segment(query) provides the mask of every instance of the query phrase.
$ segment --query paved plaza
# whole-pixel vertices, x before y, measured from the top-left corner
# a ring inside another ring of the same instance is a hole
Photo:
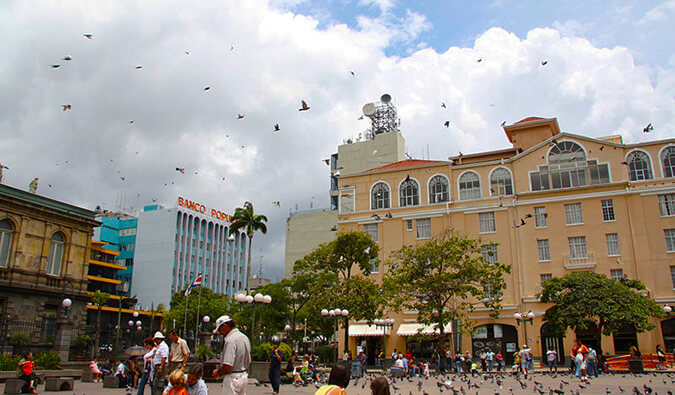
[[[645,384],[655,394],[671,394],[675,389],[675,373],[649,373],[638,375],[620,373],[603,375],[593,379],[587,384],[572,376],[565,374],[554,376],[539,373],[527,379],[518,380],[509,375],[491,377],[485,376],[481,379],[468,376],[459,379],[453,375],[427,378],[400,379],[392,383],[392,393],[405,395],[412,394],[452,394],[455,388],[455,393],[482,394],[555,394],[562,389],[565,394],[622,394],[634,394],[634,387],[642,394],[648,393]],[[125,389],[103,389],[101,384],[79,382],[75,383],[74,395],[98,394],[126,394]],[[350,381],[347,394],[370,394],[368,377]],[[298,387],[283,384],[279,393],[286,394],[313,394],[316,390],[316,386]],[[270,385],[249,384],[248,395],[272,394]],[[218,395],[222,394],[221,385],[217,383],[208,383],[209,393]],[[439,383],[443,381],[449,384],[447,380],[452,381],[452,388],[439,388]],[[41,390],[40,393],[52,393]],[[147,388],[145,394],[151,393]]]

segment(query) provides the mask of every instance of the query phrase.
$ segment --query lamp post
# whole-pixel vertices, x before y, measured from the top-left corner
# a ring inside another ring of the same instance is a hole
[[[72,305],[72,300],[68,298],[66,298],[62,300],[61,305],[63,309],[63,317],[66,318],[68,317],[68,314]]]
[[[666,304],[663,308],[664,312],[665,312],[667,317],[669,318],[672,315],[673,309],[671,306],[667,305]]]
[[[255,294],[255,296],[241,292],[240,293],[235,294],[234,300],[238,302],[244,304],[256,304],[255,312],[257,312],[259,304],[270,304],[272,301],[272,297],[269,295],[264,295],[260,293]],[[255,340],[256,328],[255,318],[256,314],[254,314],[252,320],[252,326],[250,334],[251,334],[250,339]]]
[[[347,318],[349,314],[348,309],[342,309],[338,308],[329,310],[325,309],[325,308],[321,310],[321,315],[325,317],[330,317],[334,319],[335,325],[335,331],[336,353],[337,353],[338,336],[339,320],[341,317],[345,317],[345,328],[348,324]],[[345,352],[347,352],[349,348],[348,347],[348,339],[346,339],[345,344]]]
[[[514,313],[514,317],[516,320],[518,325],[520,326],[521,322],[523,323],[524,334],[525,338],[525,344],[529,344],[527,333],[527,325],[528,321],[532,326],[535,315],[533,312],[529,311],[526,313],[522,313],[518,312]]]
[[[376,328],[383,328],[383,333],[382,352],[384,356],[386,362],[386,351],[385,347],[387,330],[393,327],[395,322],[394,319],[388,318],[383,319],[375,319],[374,322]],[[385,370],[384,362],[383,361],[381,369]]]

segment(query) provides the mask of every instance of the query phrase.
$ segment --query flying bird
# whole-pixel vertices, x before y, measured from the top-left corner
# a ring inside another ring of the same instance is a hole
[[[182,168],[176,167],[175,170],[183,174],[185,174],[185,168]]]
[[[155,202],[158,200],[154,198],[150,199],[153,201],[151,202]]]
[[[58,68],[61,66],[58,64],[53,64],[49,66],[54,69],[56,68]]]
[[[62,59],[66,61],[70,61],[72,60],[72,56],[70,55],[68,55],[62,58]]]
[[[362,115],[358,117],[357,120],[363,120],[364,119],[364,115]]]
[[[545,60],[541,62],[541,65],[544,66],[548,64],[548,61]]]
[[[186,55],[189,55],[191,53],[188,51],[184,51]]]
[[[243,145],[242,144],[241,149],[246,149],[246,147],[247,146]]]
[[[273,201],[272,204],[277,207],[280,207],[280,201]]]
[[[355,76],[355,72],[354,71],[350,71],[350,74],[353,76]]]
[[[274,131],[280,131],[280,127],[278,123],[277,122],[274,126]]]
[[[602,151],[604,150],[604,146],[600,146],[599,150]]]
[[[134,120],[130,120],[129,123],[132,124],[134,123]],[[135,153],[138,154],[138,152]]]
[[[93,34],[84,34],[82,35],[88,39],[93,39]]]
[[[237,117],[237,119],[242,119],[246,116],[243,114],[238,114]]]
[[[234,49],[234,47],[232,44],[230,50],[231,51],[235,50]]]
[[[135,66],[135,69],[142,69],[143,66],[142,65],[139,65]]]
[[[323,162],[327,165],[331,164],[330,163],[330,159],[324,159]]]
[[[648,133],[651,132],[653,130],[653,126],[652,123],[649,123],[644,129],[643,127],[643,131],[644,133]]]
[[[119,178],[123,181],[125,181],[125,177],[121,177]]]
[[[445,103],[443,101],[441,104],[442,109],[443,108],[447,108]]]
[[[445,121],[443,125],[447,128],[449,127],[450,123],[449,121]]]
[[[310,108],[307,104],[305,100],[301,100],[301,109],[300,107],[299,111],[306,111],[310,109]]]
[[[62,110],[65,111],[70,110],[72,108],[71,104],[63,104],[62,106]]]
[[[209,86],[207,86],[202,89],[205,91],[207,91],[211,89],[211,87]]]
[[[478,60],[477,58],[477,63],[483,62],[481,61],[484,59],[480,58]]]

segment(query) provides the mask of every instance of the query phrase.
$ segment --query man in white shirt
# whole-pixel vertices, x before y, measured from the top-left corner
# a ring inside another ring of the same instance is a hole
[[[219,333],[225,337],[221,359],[221,366],[213,371],[214,378],[223,377],[223,393],[228,395],[233,394],[246,395],[248,380],[248,375],[247,370],[251,361],[251,357],[250,353],[251,349],[250,342],[247,336],[240,332],[236,327],[235,321],[230,316],[221,316],[216,321],[216,328],[213,333]]]
[[[166,384],[167,369],[169,353],[169,348],[164,341],[165,337],[160,331],[157,331],[153,337],[156,345],[156,351],[152,360],[154,374],[151,386],[151,395],[161,395]]]

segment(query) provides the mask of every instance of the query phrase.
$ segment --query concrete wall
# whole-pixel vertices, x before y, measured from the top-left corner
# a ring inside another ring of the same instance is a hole
[[[338,146],[338,166],[341,177],[348,175],[362,172],[369,169],[404,160],[405,158],[405,141],[400,132],[391,132],[376,135],[374,139],[357,142],[350,144],[346,144]]]
[[[285,278],[290,278],[295,261],[302,258],[321,244],[333,240],[338,232],[329,230],[337,224],[337,211],[326,211],[294,215],[287,219],[285,257]]]

